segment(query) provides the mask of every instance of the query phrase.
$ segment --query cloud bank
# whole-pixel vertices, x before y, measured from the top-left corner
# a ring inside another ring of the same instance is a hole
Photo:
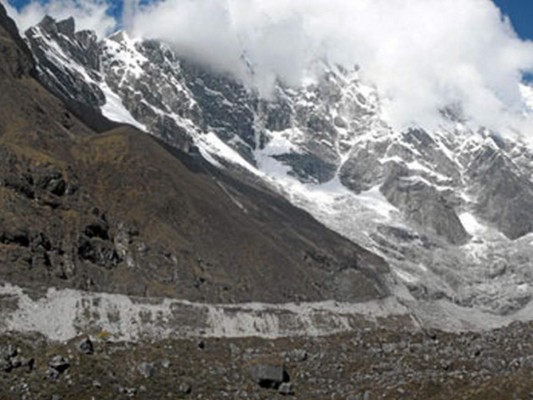
[[[439,110],[446,106],[459,104],[472,123],[500,130],[512,125],[526,131],[531,126],[522,120],[524,103],[519,89],[523,74],[533,72],[533,43],[520,40],[509,22],[491,0],[162,0],[154,1],[125,0],[122,24],[136,36],[162,40],[171,44],[178,53],[209,65],[221,71],[228,72],[265,95],[269,94],[276,80],[295,86],[316,78],[323,62],[351,68],[360,65],[362,78],[376,86],[386,105],[384,112],[390,124],[399,129],[415,124],[431,129],[439,123]],[[59,19],[74,14],[80,28],[95,29],[101,35],[108,33],[118,24],[105,13],[109,5],[103,0],[50,0],[44,6],[35,0],[15,17],[23,29],[39,21],[45,12]]]
[[[508,21],[490,0],[166,0],[144,8],[132,20],[131,30],[138,36],[166,40],[181,53],[229,72],[248,83],[251,78],[245,60],[252,65],[255,72],[251,84],[266,93],[277,78],[291,85],[297,85],[316,74],[317,60],[349,67],[360,65],[363,78],[375,84],[383,98],[388,99],[386,113],[393,126],[402,127],[415,123],[432,128],[437,122],[438,110],[451,104],[462,104],[463,110],[474,122],[498,129],[523,109],[519,86],[524,72],[533,71],[533,43],[519,40]]]
[[[117,23],[114,18],[108,15],[107,12],[109,5],[105,0],[51,0],[45,3],[37,0],[33,0],[19,11],[8,4],[7,0],[0,0],[5,5],[9,15],[15,20],[20,31],[23,32],[30,27],[35,25],[40,22],[46,14],[58,20],[61,20],[73,16],[76,20],[77,29],[85,29],[95,31],[99,37],[104,37],[113,32]]]

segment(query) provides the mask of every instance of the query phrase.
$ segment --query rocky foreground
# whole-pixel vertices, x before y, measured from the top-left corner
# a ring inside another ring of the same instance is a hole
[[[399,328],[378,331],[368,328],[346,335],[321,338],[298,338],[273,340],[251,339],[218,339],[170,340],[151,343],[113,343],[106,331],[88,338],[80,337],[64,343],[51,343],[41,337],[16,334],[0,336],[0,399],[7,399],[176,399],[274,399],[278,398],[363,400],[384,399],[481,399],[485,400],[520,399],[533,399],[533,324],[516,323],[493,332],[452,334],[430,331],[414,333]]]

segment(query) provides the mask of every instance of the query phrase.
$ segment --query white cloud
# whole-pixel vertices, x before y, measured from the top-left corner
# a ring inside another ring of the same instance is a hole
[[[519,88],[522,71],[531,71],[533,66],[533,44],[519,40],[509,24],[491,0],[165,0],[144,8],[133,17],[132,31],[139,36],[167,40],[181,53],[233,74],[249,84],[250,76],[243,59],[243,53],[254,67],[253,85],[266,93],[277,77],[294,86],[312,75],[318,59],[350,67],[360,64],[364,78],[376,84],[382,96],[389,99],[387,113],[390,121],[399,128],[415,122],[430,128],[437,122],[438,109],[449,104],[461,102],[465,113],[476,122],[498,129],[507,124],[523,106]]]
[[[268,96],[277,78],[290,85],[297,85],[316,76],[321,60],[349,68],[359,64],[364,79],[374,83],[387,104],[385,112],[390,123],[400,128],[414,123],[432,129],[438,122],[438,110],[447,105],[461,103],[464,113],[474,122],[500,131],[510,125],[526,131],[532,125],[522,119],[523,101],[520,91],[521,73],[533,71],[533,43],[520,40],[507,20],[490,0],[160,0],[141,8],[139,0],[124,0],[123,25],[139,36],[164,40],[172,44],[179,53],[205,63],[219,70],[229,72],[248,85]],[[44,5],[34,0],[19,13],[12,8],[7,8],[22,30],[39,22],[46,13],[59,20],[72,15],[76,18],[78,28],[95,30],[102,37],[117,27],[117,22],[105,13],[109,6],[105,0],[51,0]],[[247,62],[253,66],[254,76],[250,74]]]
[[[139,9],[139,4],[140,6],[139,0],[123,0],[123,10],[122,23],[124,27],[129,28],[130,28],[133,23],[136,14],[138,13]]]
[[[0,0],[6,6],[8,13],[15,21],[20,31],[23,32],[30,27],[35,25],[40,22],[45,15],[49,15],[55,19],[60,20],[73,16],[76,20],[77,29],[86,29],[95,31],[99,37],[103,37],[111,32],[115,29],[116,23],[115,19],[106,14],[109,4],[104,0],[51,0],[45,4],[43,4],[37,0],[33,0],[27,5],[19,11],[10,6],[6,0]]]

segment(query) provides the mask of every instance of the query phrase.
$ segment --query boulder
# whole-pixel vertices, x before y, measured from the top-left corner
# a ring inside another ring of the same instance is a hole
[[[260,386],[264,388],[275,389],[279,389],[283,383],[289,382],[290,378],[283,364],[271,363],[259,363],[250,367],[249,371],[254,381]]]
[[[56,371],[60,374],[67,370],[70,366],[70,364],[69,360],[59,355],[56,355],[49,361],[48,366],[52,369]]]
[[[278,393],[284,396],[287,396],[294,395],[294,391],[291,383],[287,382],[283,382],[278,389]]]
[[[152,377],[155,371],[155,369],[154,364],[145,362],[141,362],[137,367],[137,371],[146,379],[148,379]]]
[[[87,337],[83,339],[77,344],[77,348],[80,353],[88,355],[93,354],[94,350],[94,347],[92,342],[89,337]]]

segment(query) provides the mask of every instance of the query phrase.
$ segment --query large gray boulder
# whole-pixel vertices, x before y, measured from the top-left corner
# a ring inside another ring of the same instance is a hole
[[[290,379],[288,374],[283,364],[266,362],[252,365],[249,369],[250,374],[253,380],[260,386],[264,388],[274,389],[278,389],[284,382],[288,382]]]

